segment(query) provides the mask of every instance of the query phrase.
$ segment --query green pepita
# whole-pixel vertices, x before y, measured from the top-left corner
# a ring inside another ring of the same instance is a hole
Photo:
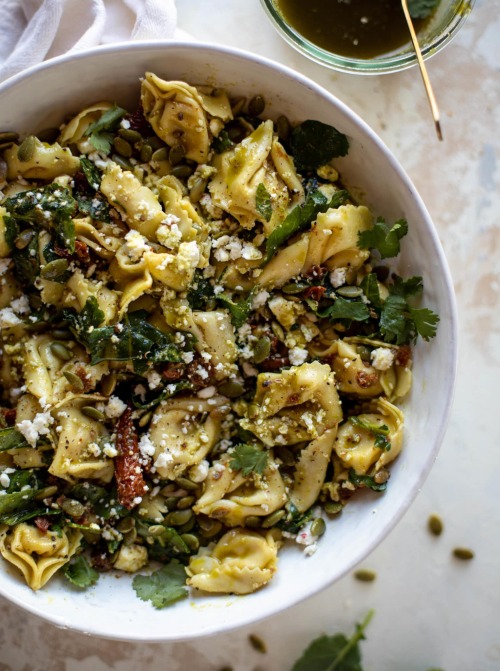
[[[266,517],[262,521],[262,528],[270,528],[274,526],[286,515],[286,511],[282,509],[275,511]]]
[[[168,151],[167,147],[164,146],[154,151],[152,155],[152,160],[157,162],[164,161],[168,159]]]
[[[258,636],[254,634],[250,634],[248,637],[250,643],[255,650],[263,654],[267,652],[267,648],[263,640]]]
[[[139,156],[142,163],[148,163],[151,159],[153,152],[153,151],[152,147],[148,144],[143,144],[140,150]]]
[[[182,497],[178,500],[177,507],[178,510],[184,510],[192,507],[196,500],[196,497],[192,496],[184,496],[186,497]]]
[[[26,162],[30,161],[33,157],[35,153],[36,147],[36,140],[35,136],[31,135],[26,137],[18,147],[17,156],[18,160],[22,162]]]
[[[102,394],[106,396],[110,396],[113,392],[116,387],[117,381],[117,373],[113,371],[107,375],[102,379],[101,384],[101,388]]]
[[[181,165],[174,166],[171,171],[172,175],[179,178],[186,178],[190,176],[193,172],[193,167],[186,164],[179,164]]]
[[[10,143],[17,142],[19,138],[19,134],[17,132],[7,131],[2,131],[4,132],[0,132],[0,143]]]
[[[245,520],[245,526],[249,527],[250,528],[257,528],[261,526],[261,522],[262,522],[261,518],[259,516],[251,515],[252,516],[248,516]]]
[[[458,559],[463,560],[472,560],[475,556],[473,551],[468,548],[462,547],[458,547],[453,550],[453,556]]]
[[[201,518],[198,520],[200,528],[200,534],[206,538],[211,538],[215,536],[219,533],[222,528],[222,523],[216,520],[213,520],[209,518]]]
[[[121,136],[116,136],[113,141],[113,145],[117,153],[126,158],[130,158],[133,153],[133,148],[131,144]]]
[[[157,524],[158,525],[151,525],[149,528],[148,533],[153,537],[158,537],[164,535],[166,531],[165,527],[161,525]]]
[[[130,517],[125,517],[119,521],[117,525],[117,529],[122,533],[126,533],[130,531],[135,528],[135,522],[134,518]]]
[[[34,499],[38,500],[42,500],[53,496],[58,492],[58,487],[54,485],[50,486],[48,486],[38,491],[36,495],[35,494]]]
[[[249,102],[248,107],[248,111],[250,115],[256,117],[262,114],[265,108],[265,101],[262,95],[256,94]]]
[[[62,372],[75,391],[81,392],[84,391],[84,384],[79,376],[69,371]]]
[[[68,270],[69,264],[67,259],[62,258],[51,261],[41,268],[40,274],[43,279],[54,281],[62,276]]]
[[[127,158],[116,153],[113,153],[111,156],[112,161],[119,165],[122,169],[127,170],[133,170],[133,166],[131,162]]]
[[[191,202],[195,203],[199,202],[205,191],[208,181],[208,180],[200,177],[196,177],[193,181],[189,194]]]
[[[185,510],[177,510],[170,513],[166,516],[165,521],[168,525],[173,526],[180,526],[186,524],[190,520],[193,515],[192,509],[187,509]]]
[[[99,421],[104,421],[106,417],[105,414],[93,406],[83,406],[81,409],[82,414],[92,419]]]
[[[153,411],[149,411],[144,414],[139,418],[138,423],[139,427],[143,428],[148,425],[151,420],[153,416]]]
[[[63,344],[59,342],[53,342],[50,347],[52,353],[58,358],[64,361],[68,361],[73,358],[73,354],[70,349]]]
[[[340,287],[336,289],[336,293],[340,296],[347,298],[355,298],[360,296],[364,293],[360,287],[348,285],[349,286]]]
[[[262,336],[255,344],[254,346],[253,361],[258,364],[263,362],[269,357],[271,349],[271,340],[266,336]]]
[[[172,146],[169,151],[168,156],[169,161],[172,166],[178,165],[184,158],[186,154],[186,150],[184,146],[180,143],[179,143]]]
[[[177,507],[177,503],[179,499],[179,497],[173,496],[168,496],[165,500],[165,504],[168,510],[171,511],[175,510]]]
[[[236,380],[229,380],[220,385],[219,389],[220,393],[229,398],[236,398],[240,396],[244,393],[245,388],[243,382]]]
[[[193,490],[197,489],[199,485],[188,478],[186,477],[179,477],[176,481],[177,485],[182,488],[188,490]]]
[[[324,519],[320,517],[313,519],[310,529],[312,535],[316,537],[321,537],[325,533],[326,529],[326,524]]]
[[[64,341],[71,340],[73,336],[72,336],[71,332],[67,329],[61,328],[56,328],[52,330],[52,336],[57,340],[62,340]]]
[[[134,144],[142,141],[142,135],[138,131],[131,129],[120,128],[118,131],[118,135],[129,143]]]
[[[282,287],[282,292],[286,294],[290,294],[292,295],[296,294],[300,294],[308,285],[304,283],[296,282],[289,282]]]
[[[374,476],[374,480],[376,484],[383,484],[389,480],[390,474],[386,469],[380,469]]]
[[[177,530],[179,534],[181,534],[188,533],[192,531],[196,523],[196,519],[194,515],[186,522],[186,523],[177,527]]]
[[[63,511],[70,516],[74,518],[80,518],[85,514],[86,510],[85,506],[79,501],[74,499],[64,499],[60,505]]]
[[[145,139],[144,143],[152,148],[153,151],[165,146],[165,145],[161,139],[155,135],[156,136],[151,136]]]
[[[427,527],[431,534],[438,536],[443,532],[443,524],[441,518],[435,514],[429,515]]]
[[[289,139],[292,129],[291,123],[287,117],[281,114],[276,121],[276,128],[278,136],[280,140],[285,142]]]
[[[373,582],[376,578],[376,572],[368,569],[359,569],[354,572],[354,577],[358,580],[364,582]]]
[[[185,533],[181,535],[181,537],[184,542],[189,548],[191,551],[195,552],[199,549],[200,543],[198,539],[195,535],[187,533]]]
[[[334,515],[339,513],[342,511],[343,507],[341,503],[337,502],[329,501],[323,506],[326,513],[330,515]]]

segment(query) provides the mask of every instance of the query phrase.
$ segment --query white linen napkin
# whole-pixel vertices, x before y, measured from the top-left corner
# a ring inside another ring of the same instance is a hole
[[[190,38],[187,34],[177,30],[177,14],[174,0],[0,0],[0,81],[44,60],[69,52],[91,48],[105,43],[147,39]]]

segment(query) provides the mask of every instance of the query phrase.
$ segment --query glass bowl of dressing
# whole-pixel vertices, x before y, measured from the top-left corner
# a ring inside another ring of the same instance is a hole
[[[339,71],[361,74],[382,74],[404,70],[417,64],[417,59],[411,41],[400,0],[306,0],[261,0],[262,5],[278,32],[291,46],[313,61]],[[457,32],[470,12],[475,0],[438,0],[434,9],[424,18],[414,18],[413,22],[424,59],[428,58],[441,50]],[[416,0],[416,5],[423,7],[430,4],[424,0]]]

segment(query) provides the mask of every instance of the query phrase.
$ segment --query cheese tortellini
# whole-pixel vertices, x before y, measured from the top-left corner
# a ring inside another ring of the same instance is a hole
[[[278,569],[278,551],[320,553],[323,521],[340,511],[357,488],[386,489],[390,465],[403,448],[403,401],[412,389],[412,349],[418,335],[430,339],[438,317],[425,310],[425,324],[411,302],[422,290],[422,278],[399,278],[385,260],[407,230],[403,219],[394,231],[346,190],[324,137],[329,131],[321,121],[296,121],[266,114],[266,102],[257,92],[244,96],[201,83],[164,79],[161,73],[146,72],[140,84],[140,107],[129,111],[110,101],[92,101],[53,131],[23,137],[14,131],[2,132],[0,191],[0,553],[36,591],[55,576],[91,585],[102,571],[148,572],[151,560],[164,565],[193,591],[244,596],[267,585]],[[336,130],[340,145],[348,146],[349,139]]]

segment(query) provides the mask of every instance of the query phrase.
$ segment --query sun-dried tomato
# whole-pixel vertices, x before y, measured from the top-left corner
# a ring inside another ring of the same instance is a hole
[[[395,359],[396,365],[404,367],[408,366],[411,361],[412,355],[412,351],[411,347],[407,345],[403,345],[398,348]]]
[[[303,293],[303,297],[307,299],[308,298],[313,299],[311,300],[319,301],[323,296],[326,291],[326,288],[322,286],[312,286],[305,289]]]
[[[16,409],[14,408],[3,408],[2,407],[1,412],[8,427],[9,426],[14,426],[16,419]]]
[[[48,518],[44,517],[37,517],[33,520],[36,526],[42,533],[46,533],[49,528],[50,524]]]
[[[73,371],[79,377],[82,382],[84,388],[83,389],[84,392],[89,392],[92,388],[92,382],[90,377],[84,366],[80,366]]]
[[[124,121],[130,123],[129,128],[139,132],[146,137],[154,134],[152,127],[146,119],[141,108],[138,108],[137,110],[131,113],[127,113],[124,117]]]
[[[359,386],[364,389],[368,388],[374,385],[379,381],[379,377],[378,373],[374,372],[365,371],[361,370],[356,375],[356,379]]]
[[[174,363],[170,362],[166,363],[162,370],[161,375],[169,382],[178,381],[186,376],[186,365],[182,363]]]
[[[139,499],[147,492],[148,488],[144,480],[142,458],[139,450],[137,433],[132,418],[132,411],[129,406],[118,419],[116,427],[116,445],[118,454],[114,459],[118,498],[120,504],[130,510],[137,505]]]

